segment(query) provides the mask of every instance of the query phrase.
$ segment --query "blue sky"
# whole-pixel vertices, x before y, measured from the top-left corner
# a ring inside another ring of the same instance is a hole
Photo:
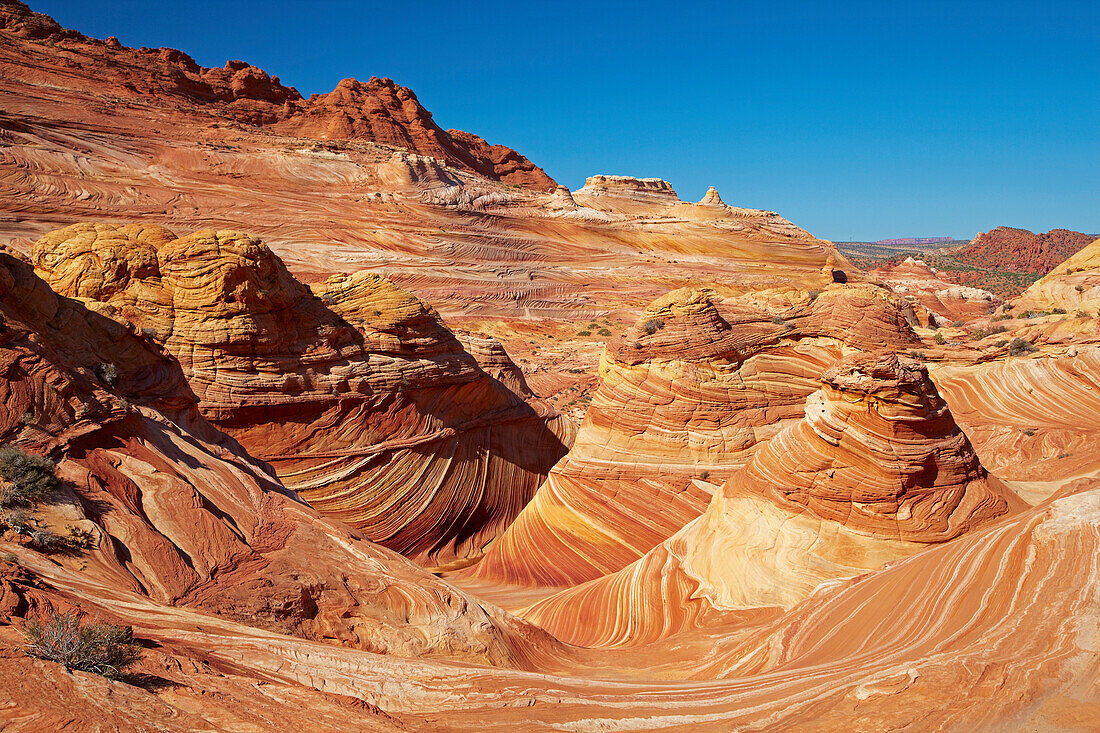
[[[343,77],[387,76],[414,90],[442,127],[464,129],[518,149],[572,189],[597,172],[669,179],[684,199],[697,199],[713,184],[730,204],[774,209],[815,234],[835,240],[917,236],[969,236],[1002,224],[1044,231],[1055,226],[1100,233],[1100,2],[914,2],[628,3],[286,2],[282,1],[190,2],[31,0],[31,7],[91,36],[117,35],[125,45],[178,47],[209,67],[237,57],[266,69],[305,94],[330,91]]]

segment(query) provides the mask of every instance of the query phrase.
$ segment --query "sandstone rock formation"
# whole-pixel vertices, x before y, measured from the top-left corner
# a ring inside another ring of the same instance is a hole
[[[1096,236],[1063,229],[1054,229],[1046,233],[1036,234],[1024,229],[1001,226],[987,232],[980,233],[970,243],[955,251],[954,256],[965,263],[986,269],[1044,274],[1049,272],[1057,265],[1082,249],[1093,240]]]
[[[777,433],[783,423],[802,414],[804,398],[817,388],[821,373],[847,351],[863,348],[903,347],[916,341],[897,300],[879,288],[835,286],[816,295],[789,291],[720,300],[702,290],[682,289],[654,302],[632,332],[609,345],[601,364],[601,381],[570,453],[558,464],[528,506],[472,572],[479,578],[517,584],[567,586],[617,571],[638,558],[702,513],[717,485],[750,458],[755,445]]]
[[[1100,308],[1100,240],[1095,240],[1065,261],[1058,264],[1044,277],[1030,286],[1015,302],[1015,306],[1022,310],[1052,311],[1057,308],[1072,313],[1083,310],[1094,316]]]
[[[268,468],[202,419],[180,365],[151,339],[114,317],[107,305],[58,297],[19,259],[0,252],[2,414],[0,440],[15,442],[28,452],[53,454],[65,485],[34,521],[60,534],[67,523],[88,533],[90,546],[81,557],[61,558],[61,564],[78,569],[106,600],[115,592],[139,594],[158,604],[190,607],[278,631],[384,653],[435,654],[509,665],[525,657],[515,621],[476,603],[405,559],[324,518],[282,486]],[[8,614],[28,607],[18,596],[5,606]],[[110,373],[97,368],[108,362],[115,368]]]
[[[535,604],[523,615],[568,642],[588,646],[638,644],[691,628],[737,619],[737,615],[768,607],[791,608],[826,580],[859,574],[934,543],[944,542],[1025,504],[988,475],[921,364],[888,352],[853,354],[821,376],[822,389],[807,398],[804,418],[769,441],[744,468],[732,474],[701,517],[628,567]]]
[[[868,270],[870,275],[883,281],[902,297],[910,297],[926,309],[938,316],[939,326],[958,320],[967,320],[991,314],[1001,302],[999,298],[989,291],[945,281],[940,273],[923,261],[908,257],[896,265],[887,264]]]
[[[364,531],[369,538],[427,563],[446,564],[476,558],[527,502],[550,467],[565,452],[571,429],[543,404],[512,392],[505,382],[524,387],[500,346],[478,345],[497,377],[487,375],[431,309],[381,276],[365,273],[331,278],[311,293],[260,240],[240,233],[205,230],[177,240],[168,230],[126,226],[79,224],[43,236],[32,251],[38,274],[61,294],[94,300],[162,345],[178,359],[206,417],[258,457],[271,463],[284,482],[323,512]]]
[[[224,68],[209,69],[198,65],[189,55],[174,49],[133,49],[87,37],[75,31],[64,29],[48,16],[34,12],[18,0],[4,0],[0,5],[0,30],[16,38],[58,45],[91,67],[86,69],[115,96],[129,99],[168,95],[188,105],[197,105],[209,113],[299,136],[320,140],[361,140],[391,145],[422,154],[434,156],[493,179],[545,191],[556,183],[540,168],[515,151],[500,145],[490,145],[478,136],[456,130],[446,131],[439,127],[410,90],[387,79],[372,78],[365,83],[352,79],[343,79],[331,93],[303,99],[298,90],[281,84],[278,78],[241,60],[228,61]]]

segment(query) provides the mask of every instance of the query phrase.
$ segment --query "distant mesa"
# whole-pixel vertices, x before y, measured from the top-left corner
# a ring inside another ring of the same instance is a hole
[[[952,237],[924,237],[922,238],[900,238],[879,240],[872,243],[879,245],[893,245],[898,246],[921,245],[955,241]]]

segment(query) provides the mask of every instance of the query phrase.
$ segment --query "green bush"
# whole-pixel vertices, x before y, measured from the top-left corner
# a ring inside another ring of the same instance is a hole
[[[591,331],[587,330],[582,330],[577,332],[577,335],[580,336],[584,337],[591,336]]]
[[[659,319],[649,319],[643,325],[643,329],[647,335],[654,335],[656,332],[664,327],[664,323]]]
[[[601,328],[597,333],[601,336],[611,336],[612,332],[606,328]]]
[[[1009,346],[1009,354],[1013,356],[1022,356],[1039,350],[1029,341],[1020,337],[1014,338]]]
[[[28,454],[9,444],[5,444],[0,447],[0,505],[5,507],[32,504],[42,501],[58,489],[60,483],[55,474],[56,468],[52,462],[44,458]]]
[[[936,333],[934,337],[935,343],[940,344],[944,344],[946,340],[942,333]]]
[[[97,622],[83,626],[75,613],[53,613],[42,623],[35,621],[28,623],[24,631],[27,643],[25,652],[30,656],[62,664],[68,669],[95,673],[111,679],[121,679],[128,668],[140,660],[142,651],[140,645],[133,640],[132,628]]]

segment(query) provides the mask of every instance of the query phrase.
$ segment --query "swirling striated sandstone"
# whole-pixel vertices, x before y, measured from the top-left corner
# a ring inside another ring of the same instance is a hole
[[[312,293],[256,238],[233,232],[202,231],[176,240],[159,230],[156,238],[139,238],[139,230],[81,223],[45,236],[32,251],[39,273],[60,292],[102,300],[175,354],[199,400],[203,414],[257,456],[272,463],[283,481],[322,511],[364,531],[372,540],[432,564],[462,563],[477,556],[525,505],[550,467],[565,451],[569,427],[542,402],[527,402],[505,385],[515,371],[503,351],[485,355],[504,382],[483,371],[431,308],[379,276],[365,273],[331,278]]]
[[[1100,346],[1071,346],[1068,354],[1039,358],[1011,358],[983,364],[943,366],[933,371],[933,377],[956,417],[973,442],[984,464],[1035,500],[1044,499],[1068,480],[1100,472],[1100,454],[1095,450],[1100,441]]]
[[[743,469],[734,473],[701,517],[636,562],[617,573],[562,592],[529,608],[523,615],[566,641],[587,646],[638,644],[698,626],[733,620],[740,613],[770,607],[791,608],[826,580],[858,574],[932,544],[949,540],[1025,504],[987,474],[920,363],[886,352],[852,355],[822,376],[822,389],[807,398],[804,418],[768,442]]]
[[[203,419],[179,364],[147,337],[77,301],[55,295],[24,262],[0,252],[0,377],[0,440],[57,458],[64,488],[36,511],[36,522],[61,534],[69,523],[90,533],[91,545],[85,552],[57,558],[95,581],[101,594],[136,592],[159,604],[188,606],[283,632],[387,653],[444,655],[496,664],[524,664],[533,651],[526,646],[537,639],[515,621],[481,605],[391,551],[375,546],[341,525],[324,518],[283,487],[272,471]],[[115,359],[116,375],[96,378],[96,367],[107,354]],[[106,313],[110,306],[88,300]]]
[[[835,286],[815,296],[797,292],[763,293],[722,300],[700,290],[683,289],[654,302],[632,332],[609,345],[600,363],[601,381],[570,453],[558,464],[530,503],[472,572],[479,579],[531,585],[568,586],[614,572],[635,560],[703,512],[716,485],[749,459],[756,445],[802,414],[805,397],[818,388],[821,373],[846,352],[857,348],[901,347],[916,341],[896,298],[880,288]]]

